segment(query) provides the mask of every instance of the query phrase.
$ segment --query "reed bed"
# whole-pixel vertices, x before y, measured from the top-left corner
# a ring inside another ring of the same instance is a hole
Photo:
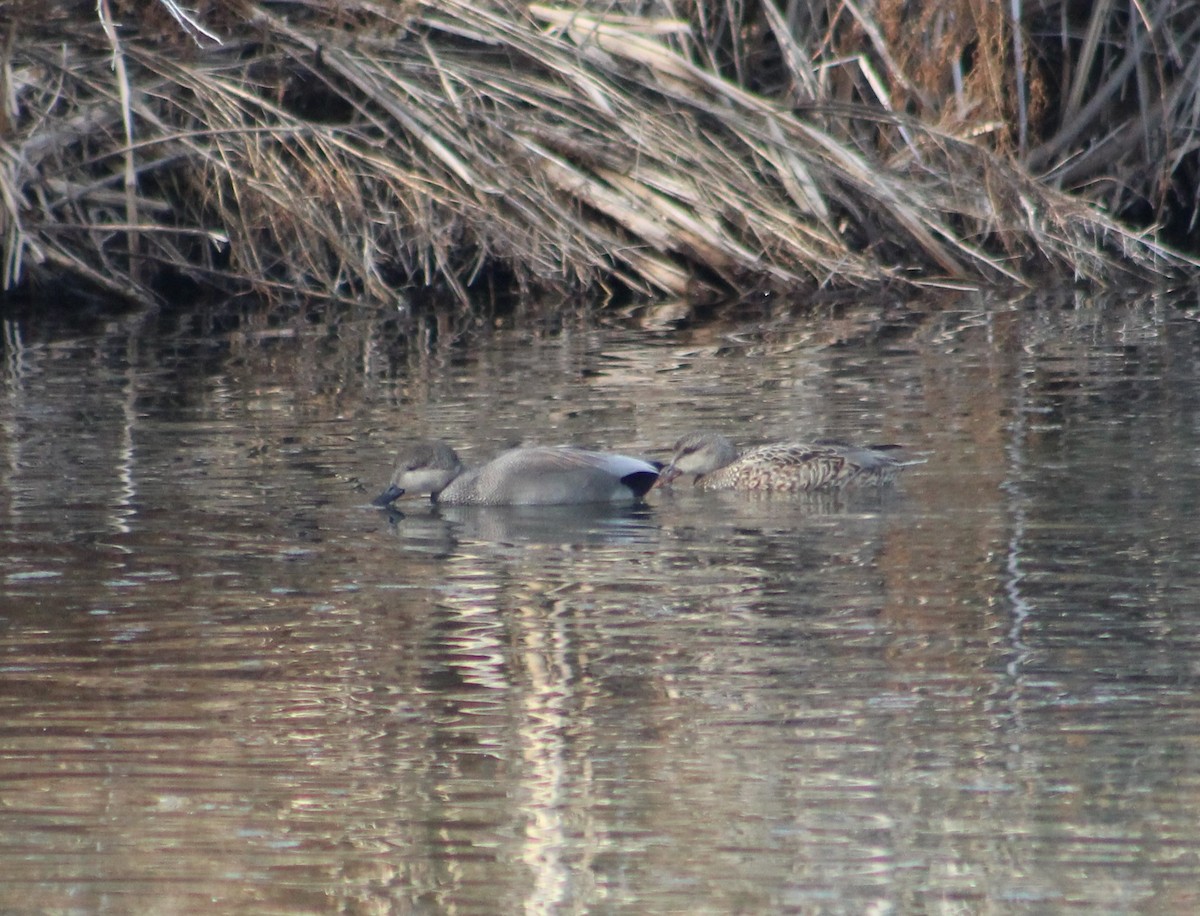
[[[188,288],[252,292],[275,300],[308,297],[395,302],[413,287],[446,287],[466,304],[479,284],[511,290],[709,297],[826,287],[1029,285],[1051,276],[1102,284],[1179,278],[1199,266],[1184,246],[1165,244],[1163,230],[1174,219],[1174,240],[1188,238],[1185,184],[1195,180],[1199,29],[1166,2],[1149,5],[1124,56],[1104,28],[1117,14],[1105,3],[1100,25],[1062,44],[1073,75],[1051,87],[1052,67],[1017,27],[981,0],[907,5],[930,18],[920,29],[904,25],[900,4],[742,3],[639,6],[437,2],[207,2],[188,12],[172,2],[44,5],[23,0],[5,5],[0,122],[0,231],[5,291],[68,276],[124,298],[152,304]],[[976,16],[966,32],[946,9]],[[1171,159],[1151,168],[1140,156]]]

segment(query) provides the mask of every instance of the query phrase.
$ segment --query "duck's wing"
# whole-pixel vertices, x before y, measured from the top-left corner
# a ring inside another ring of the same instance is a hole
[[[752,448],[739,455],[739,462],[752,462],[770,466],[787,467],[803,466],[814,461],[844,459],[848,451],[853,450],[843,443],[827,440],[814,442],[787,442],[773,443]]]
[[[648,461],[618,453],[597,451],[568,447],[531,447],[510,451],[498,457],[494,463],[531,470],[535,469],[550,473],[565,473],[577,471],[603,472],[619,479],[632,473],[647,472],[657,474],[660,467]]]

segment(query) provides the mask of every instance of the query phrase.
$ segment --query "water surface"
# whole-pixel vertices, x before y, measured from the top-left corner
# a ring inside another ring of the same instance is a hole
[[[1200,525],[1200,323],[1188,302],[1097,303],[1070,296],[1017,303],[976,298],[812,314],[780,306],[696,327],[597,327],[584,321],[521,330],[387,321],[374,314],[213,321],[116,317],[64,330],[24,319],[7,321],[0,391],[0,909],[66,912],[818,912],[1197,911],[1200,885]],[[713,426],[747,444],[790,435],[897,442],[925,461],[890,490],[787,498],[656,490],[646,506],[618,511],[440,509],[411,502],[393,517],[370,507],[401,441],[436,434],[476,461],[514,442],[575,443],[661,457],[679,434]]]

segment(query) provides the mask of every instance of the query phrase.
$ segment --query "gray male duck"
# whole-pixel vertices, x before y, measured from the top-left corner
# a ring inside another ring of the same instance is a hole
[[[900,447],[891,445],[857,447],[829,440],[810,442],[778,442],[739,451],[728,438],[713,432],[697,432],[682,437],[675,444],[673,458],[660,475],[658,486],[668,485],[681,475],[690,474],[696,487],[707,490],[726,490],[796,492],[890,483],[902,468],[922,461],[899,461],[888,452]]]
[[[657,481],[660,466],[625,455],[567,447],[527,447],[508,450],[482,466],[467,470],[454,450],[442,441],[421,441],[402,449],[389,487],[373,501],[376,506],[388,506],[403,494],[429,495],[433,502],[448,505],[508,506],[561,505],[599,503],[630,503],[642,498]]]

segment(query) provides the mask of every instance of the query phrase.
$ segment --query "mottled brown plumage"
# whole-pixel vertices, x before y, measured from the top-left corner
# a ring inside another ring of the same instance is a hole
[[[682,437],[675,445],[672,460],[660,476],[659,485],[666,485],[681,475],[694,475],[694,485],[702,489],[791,492],[831,489],[891,482],[902,467],[921,462],[901,462],[887,453],[893,446],[858,447],[830,441],[818,441],[810,443],[772,443],[739,452],[729,440],[719,434],[702,432]]]

